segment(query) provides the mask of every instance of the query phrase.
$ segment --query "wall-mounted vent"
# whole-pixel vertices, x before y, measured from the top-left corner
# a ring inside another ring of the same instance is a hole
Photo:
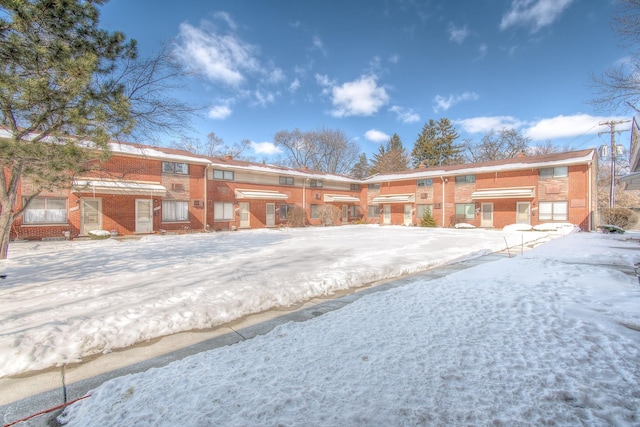
[[[193,205],[194,207],[198,207],[203,206],[203,201],[199,200],[193,200]]]
[[[175,191],[184,191],[184,185],[181,183],[172,183],[172,190]]]
[[[320,194],[315,194],[315,198],[316,200],[320,200],[321,198]]]
[[[423,199],[428,199],[428,194],[426,193],[422,193],[421,195],[420,193],[420,198]]]

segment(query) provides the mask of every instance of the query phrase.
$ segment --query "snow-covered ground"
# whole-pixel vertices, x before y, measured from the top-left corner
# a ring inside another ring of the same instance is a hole
[[[259,426],[302,425],[325,426],[543,426],[640,426],[640,286],[637,279],[605,265],[631,266],[640,260],[639,236],[578,233],[556,239],[518,257],[488,263],[429,282],[419,282],[367,296],[345,307],[303,323],[288,323],[263,336],[190,357],[161,368],[112,380],[94,390],[90,397],[68,407],[60,419],[69,426],[171,426],[176,425]],[[492,241],[490,232],[467,234],[468,230],[450,234],[448,230],[392,230],[417,237],[407,250],[409,266],[416,263],[410,254],[418,251],[427,259],[431,253],[419,241],[435,233],[471,245]],[[297,230],[271,242],[270,247],[309,247],[311,242],[285,243],[303,237]],[[377,244],[380,259],[402,257],[390,238]],[[326,274],[334,274],[345,254],[320,253],[319,257],[330,257]],[[216,238],[220,242],[249,237],[253,243],[271,234],[250,233]],[[370,269],[371,250],[365,250],[361,268],[351,263],[343,271]],[[343,236],[360,230],[330,230],[328,237],[318,234],[314,239],[333,239],[331,233]],[[380,237],[389,231],[382,229],[367,231]]]
[[[458,259],[468,258],[537,240],[543,241],[553,234],[537,232],[435,229],[369,226],[360,226],[272,230],[251,230],[234,233],[197,234],[178,236],[151,236],[138,240],[100,240],[61,242],[32,242],[11,244],[9,253],[11,259],[0,263],[0,273],[9,275],[0,284],[0,377],[79,361],[86,356],[105,352],[180,331],[211,327],[276,306],[286,306],[320,295],[426,269]]]

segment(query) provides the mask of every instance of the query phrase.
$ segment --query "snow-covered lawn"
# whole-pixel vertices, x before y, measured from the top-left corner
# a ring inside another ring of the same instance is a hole
[[[10,260],[0,262],[0,273],[9,275],[0,284],[0,377],[78,361],[88,355],[105,352],[180,331],[210,327],[277,306],[286,306],[320,295],[426,269],[458,259],[472,257],[535,240],[544,240],[553,234],[546,232],[513,232],[366,226],[356,226],[274,230],[254,230],[231,233],[198,234],[178,236],[151,236],[138,240],[101,240],[62,242],[37,242],[17,243],[10,246]]]
[[[71,426],[168,426],[181,425],[252,426],[301,425],[324,426],[544,426],[640,426],[640,286],[637,279],[606,265],[631,266],[640,261],[639,237],[580,233],[556,239],[518,257],[488,263],[429,282],[416,280],[405,286],[366,296],[343,308],[303,323],[288,323],[263,336],[190,357],[161,368],[108,381],[92,392],[90,397],[68,407],[61,420]],[[347,253],[319,252],[329,266],[318,272],[356,277],[388,258],[418,267],[417,252],[426,259],[456,250],[441,246],[445,236],[469,247],[491,246],[503,234],[480,231],[376,229],[367,232],[384,240],[375,243],[376,237],[359,236],[365,241],[362,257],[353,261]],[[322,240],[357,235],[361,230],[334,230],[305,239],[300,231],[286,232],[280,241],[271,234],[252,233],[214,237],[219,244],[246,238],[253,242],[274,238],[265,248],[300,248],[300,252],[323,248]],[[435,252],[419,242],[430,239],[432,232],[438,237]],[[377,267],[377,277],[393,270],[392,263]],[[305,267],[292,268],[292,277],[304,275]],[[247,247],[247,262],[258,262]],[[343,245],[352,249],[357,244],[344,240]],[[408,247],[399,250],[396,238]],[[391,238],[390,230],[402,236]],[[311,283],[308,277],[299,283]]]

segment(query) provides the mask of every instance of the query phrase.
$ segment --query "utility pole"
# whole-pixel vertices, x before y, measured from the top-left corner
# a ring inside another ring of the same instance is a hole
[[[611,159],[610,186],[610,208],[615,208],[615,160],[616,156],[615,135],[615,125],[629,122],[631,120],[623,120],[619,121],[611,121],[603,122],[599,123],[600,127],[605,125],[610,127],[610,148],[611,150],[610,155]],[[599,134],[606,133],[604,132],[600,132]]]

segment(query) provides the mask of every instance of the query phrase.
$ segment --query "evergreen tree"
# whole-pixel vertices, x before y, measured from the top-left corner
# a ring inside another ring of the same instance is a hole
[[[372,173],[386,173],[407,170],[409,163],[409,157],[398,135],[394,133],[385,146],[381,144],[378,153],[374,155],[371,168]]]
[[[366,153],[361,153],[358,161],[353,167],[351,171],[351,176],[358,179],[363,179],[371,175],[371,166],[367,158]]]
[[[424,125],[421,133],[416,141],[411,155],[413,159],[414,166],[416,167],[422,163],[428,167],[462,163],[462,158],[461,154],[462,148],[453,144],[459,135],[454,128],[449,119],[441,118],[437,123],[432,119]]]

